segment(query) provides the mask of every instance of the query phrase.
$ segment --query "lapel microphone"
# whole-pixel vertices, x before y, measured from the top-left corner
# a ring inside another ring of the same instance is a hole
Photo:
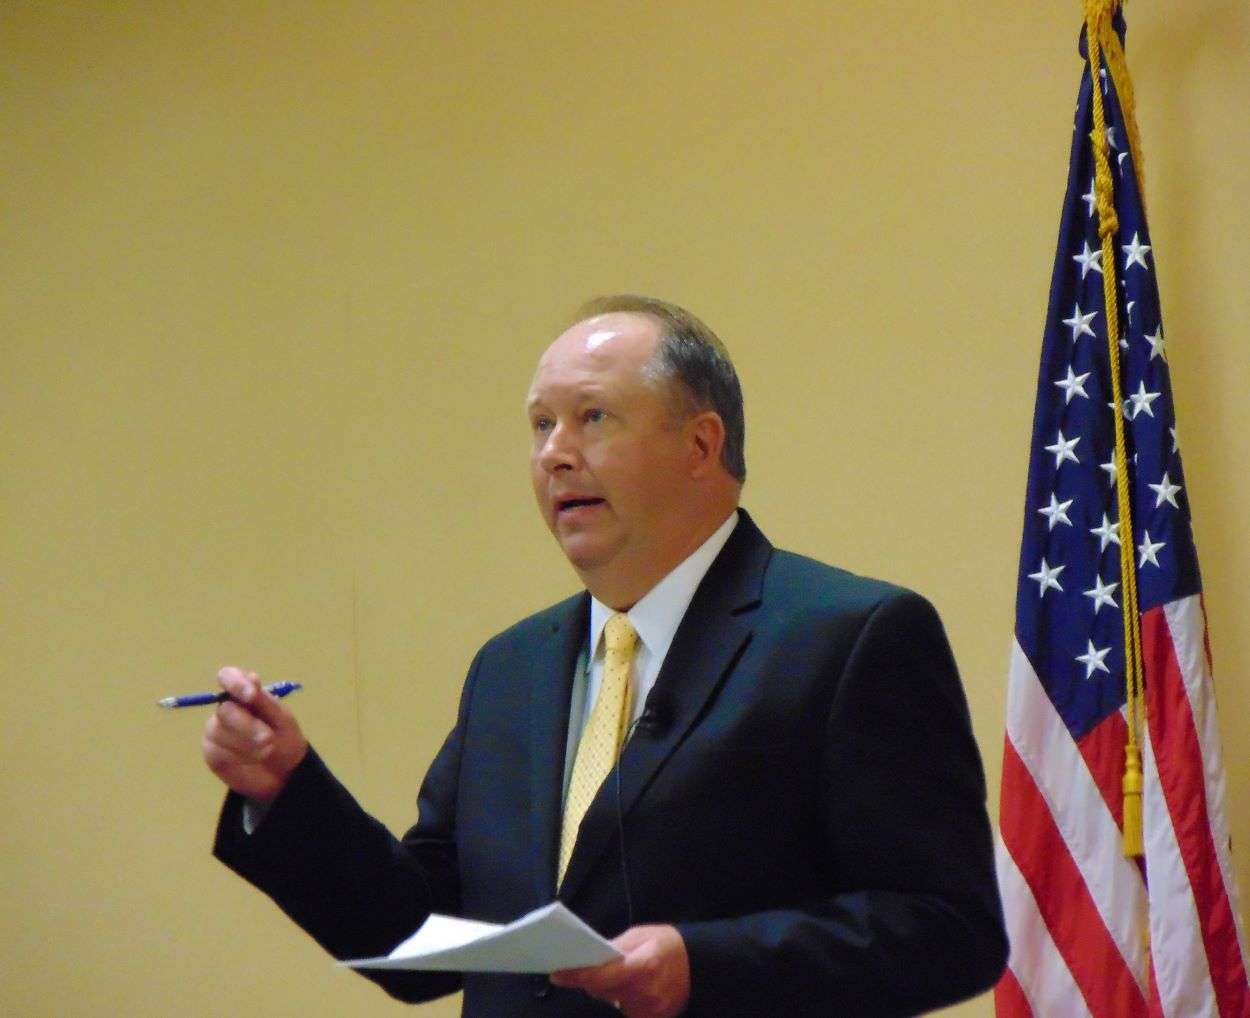
[[[668,712],[663,702],[654,702],[658,699],[652,694],[648,698],[643,712],[632,724],[627,734],[627,739],[634,734],[641,734],[653,737],[660,735],[668,726]]]
[[[653,688],[646,700],[643,712],[631,724],[627,730],[622,749],[621,758],[624,754],[624,749],[635,735],[651,738],[656,738],[664,733],[670,722],[670,711],[666,700]],[[622,880],[627,916],[626,930],[634,925],[632,898],[627,861],[622,796],[620,757],[614,769],[615,800]]]

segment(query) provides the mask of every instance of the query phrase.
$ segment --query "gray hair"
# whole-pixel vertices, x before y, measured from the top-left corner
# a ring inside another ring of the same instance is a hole
[[[681,383],[673,388],[679,390],[687,412],[694,413],[710,410],[718,414],[725,428],[725,440],[721,455],[722,466],[741,484],[746,480],[745,449],[745,424],[742,392],[737,374],[725,345],[701,320],[681,307],[651,297],[629,294],[615,294],[591,299],[578,310],[576,321],[610,313],[630,313],[646,315],[658,321],[661,327],[660,342],[654,359],[649,367],[657,379]]]

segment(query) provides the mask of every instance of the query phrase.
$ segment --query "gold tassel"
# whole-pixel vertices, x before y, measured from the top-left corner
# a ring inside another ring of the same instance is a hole
[[[1143,841],[1142,796],[1143,780],[1139,753],[1136,745],[1131,743],[1125,747],[1126,757],[1124,775],[1122,781],[1123,803],[1123,850],[1125,857],[1131,858],[1143,856],[1144,851]]]

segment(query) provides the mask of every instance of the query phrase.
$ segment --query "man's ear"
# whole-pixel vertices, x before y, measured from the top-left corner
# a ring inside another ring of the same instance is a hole
[[[692,477],[702,477],[720,467],[721,455],[725,439],[725,427],[719,414],[711,410],[696,413],[687,423],[687,431],[690,437],[690,464]]]

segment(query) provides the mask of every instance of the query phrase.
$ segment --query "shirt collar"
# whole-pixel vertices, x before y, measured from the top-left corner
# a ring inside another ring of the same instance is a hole
[[[660,661],[665,657],[678,628],[700,583],[729,538],[739,519],[739,513],[736,508],[719,528],[697,549],[662,579],[626,613],[648,652]],[[616,611],[592,596],[590,618],[590,645],[592,659],[598,650],[604,626]]]

